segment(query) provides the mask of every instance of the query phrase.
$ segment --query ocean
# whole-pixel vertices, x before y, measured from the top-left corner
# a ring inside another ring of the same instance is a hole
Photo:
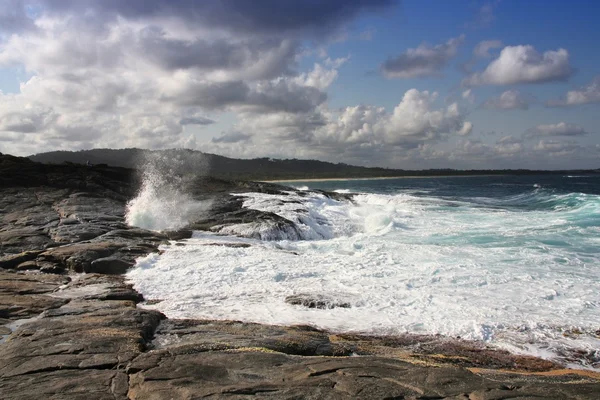
[[[308,324],[333,331],[389,335],[401,333],[440,334],[452,338],[483,341],[493,347],[549,359],[577,368],[600,369],[600,176],[482,176],[290,182],[280,183],[301,190],[284,195],[244,193],[244,207],[273,212],[294,222],[297,229],[290,232],[252,222],[226,227],[217,232],[197,232],[182,245],[162,246],[162,254],[152,254],[139,260],[127,277],[147,300],[161,300],[145,307],[158,309],[171,318],[229,319],[274,324]],[[315,309],[285,303],[285,297],[296,294],[324,296],[333,304],[344,304],[350,307]],[[159,202],[146,192],[130,205],[128,221],[144,221],[140,214],[148,212],[148,203]],[[179,195],[167,207],[194,210],[191,200]],[[332,199],[314,189],[356,194],[350,200]]]

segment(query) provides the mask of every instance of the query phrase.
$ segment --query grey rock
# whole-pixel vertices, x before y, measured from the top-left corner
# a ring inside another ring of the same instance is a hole
[[[0,257],[0,268],[9,269],[14,268],[23,263],[31,261],[35,259],[42,251],[27,251],[22,253],[14,254],[8,254],[4,256]]]
[[[133,266],[133,263],[125,261],[121,259],[114,257],[108,257],[104,258],[100,258],[95,260],[90,263],[89,267],[85,266],[84,268],[84,272],[91,272],[105,274],[122,274],[126,273],[129,268]]]
[[[0,272],[0,318],[11,320],[30,318],[37,315],[46,310],[59,307],[65,304],[68,300],[55,298],[49,295],[51,293],[62,285],[68,283],[70,279],[63,276],[43,274],[28,274],[5,272]]]

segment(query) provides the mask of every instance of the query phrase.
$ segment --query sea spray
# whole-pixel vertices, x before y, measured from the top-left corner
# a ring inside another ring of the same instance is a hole
[[[175,152],[170,153],[158,153],[148,152],[143,163],[142,174],[142,185],[136,197],[127,203],[126,222],[130,225],[146,229],[159,231],[180,229],[189,224],[196,217],[210,207],[210,201],[199,201],[192,198],[188,193],[189,182],[185,177],[204,172],[202,160],[191,160]]]

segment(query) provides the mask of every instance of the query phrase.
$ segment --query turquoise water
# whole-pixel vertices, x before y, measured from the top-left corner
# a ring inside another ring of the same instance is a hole
[[[456,214],[458,219],[475,226],[478,220],[482,222],[506,217],[505,212],[512,216],[519,215],[524,219],[531,217],[531,226],[522,228],[511,235],[505,234],[510,227],[497,232],[477,232],[477,228],[457,235],[435,235],[426,239],[429,244],[453,244],[468,243],[484,246],[525,246],[546,245],[556,247],[564,247],[567,251],[593,255],[600,254],[600,175],[581,176],[545,175],[541,176],[492,176],[353,180],[280,182],[281,184],[296,187],[357,193],[369,193],[393,195],[407,194],[421,200],[423,206],[433,213],[443,213]],[[538,221],[544,218],[555,222],[540,227]],[[478,219],[469,221],[470,217]]]

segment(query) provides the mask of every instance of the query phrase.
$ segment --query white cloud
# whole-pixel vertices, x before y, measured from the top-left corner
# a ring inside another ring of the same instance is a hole
[[[470,102],[470,103],[474,103],[475,101],[475,94],[474,94],[472,89],[469,88],[469,89],[464,90],[462,93],[462,98]]]
[[[584,128],[580,125],[562,122],[554,124],[541,124],[529,130],[527,133],[528,136],[582,136],[587,134]]]
[[[493,109],[508,110],[516,109],[527,110],[529,107],[529,98],[522,95],[519,91],[515,89],[511,89],[504,92],[499,96],[490,99],[483,104],[485,108]]]
[[[577,90],[568,91],[563,100],[552,100],[547,103],[548,106],[570,106],[593,103],[600,103],[600,76],[596,76],[589,84]]]
[[[505,136],[496,141],[496,145],[494,148],[496,153],[502,156],[514,156],[520,154],[524,150],[524,146],[522,140],[513,136]]]
[[[502,47],[503,43],[499,40],[487,40],[485,41],[481,41],[475,48],[473,52],[474,56],[481,58],[491,58],[490,50]]]
[[[456,103],[437,108],[435,104],[439,94],[411,89],[405,93],[397,106],[391,112],[382,107],[363,105],[345,107],[339,110],[332,110],[324,105],[317,107],[314,112],[293,114],[283,112],[267,114],[248,113],[243,115],[235,129],[253,137],[251,146],[241,147],[228,147],[212,142],[210,148],[220,152],[224,151],[233,156],[249,156],[254,151],[262,151],[263,155],[279,154],[290,157],[333,158],[339,161],[363,164],[369,159],[380,160],[382,164],[387,163],[386,157],[393,157],[397,162],[400,153],[406,156],[410,153],[418,150],[422,144],[438,142],[451,135],[469,134],[473,126],[471,122],[464,120],[464,116]]]
[[[17,32],[7,37],[0,48],[0,66],[22,66],[34,76],[21,85],[20,92],[12,95],[0,94],[0,129],[3,139],[0,151],[29,154],[50,149],[78,149],[86,147],[179,147],[191,142],[183,126],[193,126],[196,131],[215,122],[203,116],[211,110],[244,113],[310,113],[327,99],[326,88],[337,78],[337,71],[348,59],[324,60],[324,65],[316,64],[313,70],[303,74],[295,72],[300,45],[294,37],[281,36],[276,39],[250,34],[239,37],[224,29],[212,31],[201,25],[179,24],[170,19],[140,18],[108,18],[92,10],[84,13],[44,14],[32,21],[34,28]]]
[[[462,136],[464,136],[468,135],[472,132],[473,126],[472,122],[466,121],[463,124],[463,125],[460,130],[457,131],[458,134]]]
[[[326,90],[338,76],[338,69],[349,60],[349,56],[345,58],[339,58],[332,61],[329,57],[325,61],[325,65],[331,68],[325,67],[319,63],[315,63],[312,71],[298,75],[294,80],[299,85],[314,87],[321,90]]]
[[[463,80],[463,84],[468,86],[487,85],[508,85],[526,83],[537,83],[566,80],[573,72],[573,68],[569,65],[569,55],[566,49],[559,49],[555,51],[547,51],[541,54],[532,46],[528,45],[508,46],[503,49],[498,57],[490,63],[484,71],[475,73]]]
[[[546,140],[542,139],[533,147],[534,152],[535,151],[554,156],[561,156],[573,154],[582,148],[575,142],[571,141],[560,142],[562,141]]]
[[[433,46],[426,44],[422,44],[416,48],[410,48],[405,52],[396,57],[390,58],[381,65],[381,70],[385,77],[390,78],[410,78],[434,76],[439,75],[441,70],[446,66],[451,59],[455,57],[459,46],[464,42],[464,34],[459,37],[450,39],[446,43]]]
[[[240,132],[229,132],[227,133],[223,133],[221,136],[213,138],[211,141],[214,143],[231,143],[246,142],[251,139],[251,136]]]

